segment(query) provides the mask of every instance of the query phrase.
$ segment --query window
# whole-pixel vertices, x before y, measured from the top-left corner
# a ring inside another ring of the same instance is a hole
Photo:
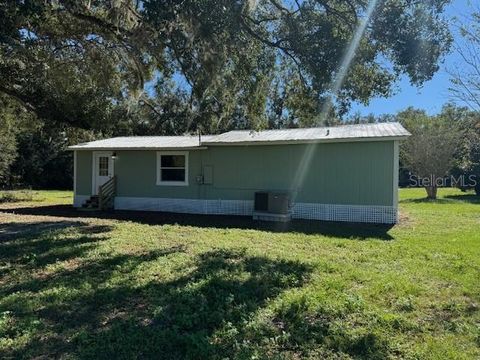
[[[188,185],[188,152],[157,152],[157,185],[182,185],[184,186]]]
[[[98,176],[108,176],[109,164],[109,158],[104,156],[102,156],[98,158],[99,170],[98,174],[100,175]]]

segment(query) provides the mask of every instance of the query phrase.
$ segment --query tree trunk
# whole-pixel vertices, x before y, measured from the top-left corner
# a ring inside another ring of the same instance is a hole
[[[437,198],[437,186],[428,186],[430,187],[425,187],[427,194],[427,198],[429,199],[433,199],[433,200]]]

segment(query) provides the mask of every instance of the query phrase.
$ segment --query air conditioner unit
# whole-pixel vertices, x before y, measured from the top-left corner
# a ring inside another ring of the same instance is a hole
[[[255,192],[254,201],[254,211],[259,212],[268,212],[268,192]]]
[[[289,196],[287,193],[275,192],[269,192],[268,201],[268,211],[269,213],[280,214],[288,214],[289,210],[289,205],[290,199],[289,201]]]
[[[284,192],[264,192],[256,192],[255,195],[254,208],[256,212],[263,212],[275,214],[288,214],[290,207],[290,197],[288,193]]]

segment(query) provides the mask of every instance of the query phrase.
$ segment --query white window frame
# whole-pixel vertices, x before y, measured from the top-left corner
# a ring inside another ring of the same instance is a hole
[[[189,151],[157,151],[156,166],[156,175],[157,173],[156,185],[163,186],[189,186],[188,178],[189,179],[188,175],[189,161]],[[185,181],[161,181],[161,157],[166,155],[180,155],[185,156]]]

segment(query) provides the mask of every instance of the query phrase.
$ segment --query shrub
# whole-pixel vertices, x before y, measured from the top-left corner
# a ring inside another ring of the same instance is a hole
[[[8,191],[0,192],[0,203],[18,202],[27,201],[32,201],[34,196],[34,195],[33,191],[29,190],[19,190],[17,191]]]

